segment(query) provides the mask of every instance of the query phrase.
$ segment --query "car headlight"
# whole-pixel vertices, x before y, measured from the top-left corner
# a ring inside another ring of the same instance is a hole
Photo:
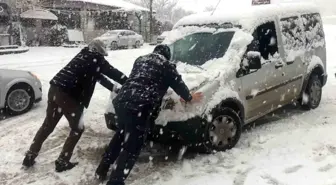
[[[40,78],[39,79],[38,75],[36,75],[36,74],[32,72],[28,72],[30,75],[39,80]]]

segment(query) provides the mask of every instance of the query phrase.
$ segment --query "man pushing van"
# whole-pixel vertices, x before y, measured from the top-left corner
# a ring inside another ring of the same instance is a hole
[[[33,166],[43,143],[52,132],[63,115],[65,116],[69,123],[71,130],[69,135],[66,140],[61,153],[55,163],[57,172],[60,172],[71,169],[79,163],[71,163],[70,161],[74,148],[79,140],[84,130],[83,117],[83,110],[88,107],[95,88],[96,82],[100,82],[103,86],[112,91],[115,86],[103,75],[105,75],[122,85],[128,78],[121,72],[113,67],[105,60],[104,56],[107,56],[106,46],[102,41],[94,40],[71,60],[50,82],[50,88],[48,94],[48,104],[46,112],[46,117],[42,125],[36,134],[30,147],[23,161],[23,166],[28,167]]]
[[[183,81],[174,64],[169,62],[171,55],[169,47],[165,45],[158,45],[151,54],[139,57],[135,62],[129,78],[122,87],[113,103],[116,112],[118,125],[119,127],[110,143],[96,172],[100,179],[105,179],[107,175],[110,165],[116,162],[115,168],[112,171],[108,185],[124,185],[124,181],[127,177],[132,169],[139,155],[145,140],[150,121],[154,120],[163,98],[169,87],[170,87],[187,102],[199,102],[204,96],[200,93],[196,93],[191,95],[189,90]]]

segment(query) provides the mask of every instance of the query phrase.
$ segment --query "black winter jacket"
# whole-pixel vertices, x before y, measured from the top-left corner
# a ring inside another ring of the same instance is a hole
[[[178,95],[180,95],[185,101],[191,101],[192,97],[188,88],[183,81],[177,70],[175,65],[166,60],[163,56],[154,53],[148,55],[139,57],[135,62],[131,73],[128,79],[122,87],[116,97],[113,101],[114,107],[122,107],[135,110],[137,111],[141,111],[143,107],[157,109],[161,105],[163,97],[167,91],[170,86]]]
[[[121,84],[123,84],[128,78],[121,72],[110,65],[100,53],[92,52],[86,47],[69,62],[64,68],[59,71],[56,75],[50,82],[51,85],[54,85],[62,88],[63,91],[68,94],[76,100],[82,105],[88,107],[95,88],[96,82],[100,82],[103,86],[111,91],[113,90],[113,85],[104,75],[108,77]]]

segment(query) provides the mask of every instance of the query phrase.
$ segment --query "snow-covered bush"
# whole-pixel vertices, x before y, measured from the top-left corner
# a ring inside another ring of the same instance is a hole
[[[57,24],[50,28],[50,30],[48,34],[47,33],[49,40],[49,45],[54,46],[60,46],[66,41],[68,37],[67,32],[67,27],[59,24]]]

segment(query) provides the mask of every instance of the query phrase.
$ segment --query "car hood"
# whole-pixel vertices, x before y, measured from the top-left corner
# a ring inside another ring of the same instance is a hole
[[[177,65],[177,70],[181,75],[183,80],[188,87],[191,91],[197,90],[199,87],[208,82],[215,79],[219,74],[219,72],[209,71],[208,70],[198,66],[194,66],[186,64],[179,62]]]

